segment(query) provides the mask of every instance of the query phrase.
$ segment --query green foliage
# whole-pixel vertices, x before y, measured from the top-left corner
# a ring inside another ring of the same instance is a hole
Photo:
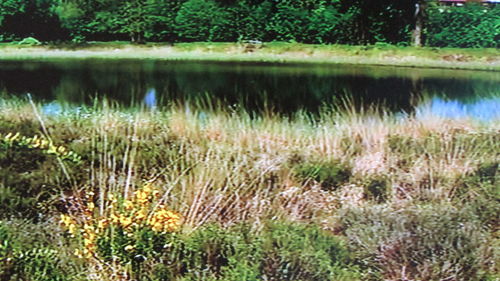
[[[290,41],[306,43],[374,44],[378,42],[404,45],[410,42],[411,32],[415,25],[415,1],[391,1],[337,0],[333,1],[317,0],[298,1],[244,0],[223,1],[209,0],[73,0],[66,1],[51,0],[8,0],[0,2],[0,40],[11,40],[33,36],[44,41],[69,39],[77,43],[87,40],[98,40],[105,41],[129,39],[133,42],[141,42],[145,40],[162,41],[240,41],[244,40],[279,41]],[[498,21],[500,8],[496,7],[489,8],[478,5],[467,5],[463,7],[447,7],[430,5],[424,21],[427,44],[432,46],[463,47],[498,47],[500,27]]]
[[[295,6],[293,1],[279,1],[275,8],[277,10],[267,24],[266,29],[269,32],[271,37],[279,41],[293,41],[300,42],[304,39],[302,36],[306,35],[305,29],[307,28],[308,20],[307,21],[308,11],[300,7]]]
[[[145,33],[145,38],[149,40],[158,41],[174,42],[177,38],[175,19],[179,10],[184,0],[151,0],[150,3],[150,8],[151,14],[149,18],[149,25]]]
[[[295,174],[300,178],[304,180],[315,180],[321,184],[322,189],[327,190],[333,190],[350,179],[351,175],[351,168],[346,164],[339,161],[332,161],[328,162],[308,162],[302,163],[297,165],[294,169]]]
[[[279,223],[271,225],[267,231],[263,233],[264,256],[263,265],[265,280],[362,280],[361,275],[355,267],[349,265],[350,261],[350,255],[342,240],[337,237],[322,230],[315,226],[311,226],[296,224],[284,224]]]
[[[378,176],[367,181],[364,186],[364,191],[365,195],[368,199],[373,200],[379,203],[383,203],[386,202],[389,197],[390,193],[390,187],[388,179],[382,176]]]
[[[69,183],[61,177],[61,172],[57,170],[59,166],[56,158],[77,165],[81,162],[80,156],[62,147],[56,147],[50,142],[44,139],[36,137],[31,138],[22,136],[18,133],[14,134],[10,133],[5,135],[0,135],[0,201],[4,207],[0,211],[0,216],[5,217],[16,215],[22,215],[38,219],[40,210],[45,208],[44,203],[50,200],[61,189],[53,187],[55,183],[60,183],[61,188]],[[48,174],[52,175],[53,183],[47,180]]]
[[[287,223],[270,223],[261,231],[257,232],[245,225],[239,225],[226,229],[213,225],[206,226],[188,235],[173,236],[163,257],[163,264],[156,266],[157,280],[169,280],[179,278],[183,280],[326,280],[361,280],[361,275],[357,268],[350,264],[349,254],[344,244],[340,239],[313,226]]]
[[[218,5],[214,0],[189,0],[183,4],[179,11],[175,20],[176,25],[179,38],[184,41],[235,41],[236,39],[235,33],[229,29],[230,17],[231,14],[226,10]]]
[[[174,237],[166,251],[164,266],[168,267],[169,271],[172,276],[182,276],[183,280],[208,280],[211,278],[220,278],[220,280],[255,280],[259,273],[259,263],[264,258],[258,237],[248,227],[243,225],[225,229],[215,225],[210,225],[197,230],[190,235]]]
[[[427,33],[427,42],[429,46],[448,47],[477,48],[481,47],[498,48],[500,40],[500,6],[490,8],[474,4],[470,4],[463,7],[438,7],[430,9],[428,18]]]
[[[340,11],[349,16],[346,18],[347,24],[344,24],[344,31],[347,36],[347,42],[353,44],[373,44],[377,42],[395,43],[409,41],[409,32],[413,24],[415,1],[400,1],[384,0],[380,1],[348,0],[339,0]]]
[[[498,210],[498,206],[500,203],[500,178],[499,167],[500,165],[498,161],[484,162],[474,171],[459,179],[460,183],[457,184],[457,188],[454,194],[454,199],[466,205],[464,207],[469,209],[476,214],[484,226],[493,230],[499,223]]]
[[[41,42],[35,38],[31,37],[26,37],[28,38],[25,38],[19,42],[17,43],[20,45],[32,45],[30,46],[37,45],[41,45]]]
[[[259,4],[251,4],[252,1],[244,0],[240,0],[235,4],[234,8],[230,9],[232,22],[231,27],[237,32],[237,41],[252,40],[258,40],[263,41],[267,39],[270,39],[266,30],[266,24],[272,12],[272,3],[265,1]]]
[[[0,199],[3,207],[0,211],[0,216],[4,217],[22,215],[28,216],[36,219],[38,216],[38,211],[40,206],[38,203],[49,199],[51,191],[44,179],[43,173],[41,173],[43,163],[47,163],[51,162],[43,153],[23,148],[8,148],[0,147],[0,174],[1,178],[0,189]],[[46,184],[48,189],[42,188]]]
[[[363,208],[350,209],[340,215],[346,234],[350,241],[350,245],[358,260],[365,266],[376,270],[387,279],[398,279],[402,276],[414,280],[441,280],[447,278],[455,280],[480,280],[493,265],[492,246],[488,234],[477,219],[476,215],[467,209],[456,209],[449,205],[410,206],[400,209],[382,205],[376,205]]]
[[[84,10],[79,7],[76,2],[68,1],[62,1],[53,8],[58,17],[61,22],[61,26],[69,31],[71,39],[74,43],[78,43],[83,42],[85,38],[84,35],[85,25],[82,19],[84,16]]]
[[[54,238],[49,235],[43,234],[47,229],[39,229],[34,225],[24,222],[6,222],[0,221],[0,279],[5,281],[24,280],[57,281],[76,280],[76,274],[73,270],[73,265],[68,261],[62,262],[63,253],[57,248],[50,244]]]
[[[150,259],[158,259],[164,249],[165,243],[171,234],[165,234],[157,233],[147,228],[136,231],[132,233],[127,231],[119,227],[118,228],[110,229],[109,234],[101,235],[97,240],[97,253],[107,262],[118,261],[123,265],[127,266],[131,266],[131,271],[137,279],[143,278],[142,269],[144,266],[144,262]]]
[[[66,33],[61,27],[58,17],[54,12],[53,8],[58,1],[54,0],[9,0],[0,2],[0,35],[14,39],[30,37],[36,37],[43,41],[62,39],[66,39]]]

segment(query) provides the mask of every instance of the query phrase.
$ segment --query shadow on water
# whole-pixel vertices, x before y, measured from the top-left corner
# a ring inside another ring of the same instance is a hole
[[[202,100],[207,107],[215,105],[231,107],[238,106],[250,112],[261,112],[269,109],[282,114],[290,114],[300,110],[315,113],[324,105],[332,105],[348,97],[357,108],[366,107],[373,104],[382,105],[390,112],[416,113],[424,106],[438,112],[449,111],[448,117],[477,112],[487,116],[486,111],[498,105],[500,74],[496,72],[357,66],[347,65],[295,65],[235,63],[169,62],[164,61],[142,60],[111,61],[103,60],[56,60],[52,61],[0,61],[0,88],[10,94],[23,95],[30,92],[37,101],[47,102],[51,112],[57,112],[57,104],[90,105],[97,99],[106,99],[123,106],[142,106],[153,108],[171,104],[180,104]]]

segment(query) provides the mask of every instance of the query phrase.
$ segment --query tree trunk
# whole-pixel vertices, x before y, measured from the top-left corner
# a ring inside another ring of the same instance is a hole
[[[416,47],[421,47],[423,44],[423,35],[425,8],[425,4],[423,0],[422,1],[418,1],[415,6],[415,28],[413,32],[413,43],[412,45]]]

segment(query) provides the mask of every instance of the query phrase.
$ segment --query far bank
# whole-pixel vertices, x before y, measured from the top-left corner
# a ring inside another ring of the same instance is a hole
[[[483,70],[500,71],[500,51],[496,49],[469,49],[447,48],[432,48],[428,47],[420,48],[385,45],[354,46],[342,45],[320,45],[278,42],[264,43],[257,42],[247,43],[178,43],[174,44],[158,43],[153,43],[141,45],[134,45],[124,42],[92,42],[82,45],[50,45],[32,46],[18,45],[14,43],[6,44],[0,44],[0,60],[62,59],[71,58],[136,59],[210,61],[226,61],[268,63],[315,63],[338,64],[378,65],[414,67]]]

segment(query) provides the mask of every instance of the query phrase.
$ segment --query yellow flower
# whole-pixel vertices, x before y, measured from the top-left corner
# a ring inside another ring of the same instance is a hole
[[[136,202],[138,202],[140,204],[145,204],[148,200],[149,194],[146,192],[142,190],[140,190],[135,193]]]
[[[69,215],[61,214],[60,219],[60,220],[66,227],[70,224],[72,223],[72,219]]]
[[[77,231],[76,225],[75,224],[72,224],[68,225],[68,232],[73,235],[75,235]]]
[[[124,249],[127,251],[131,251],[135,250],[135,246],[131,245],[127,245]]]
[[[92,246],[94,242],[93,240],[86,238],[85,238],[83,242],[84,242],[84,246],[87,247]]]
[[[161,232],[163,230],[163,226],[160,222],[156,222],[158,223],[153,224],[152,229],[153,231],[157,232]]]
[[[124,208],[127,210],[132,210],[134,206],[133,202],[129,200],[125,200],[124,204]]]
[[[150,183],[147,183],[142,189],[146,194],[150,194],[152,191],[153,190]]]
[[[114,223],[118,223],[120,219],[115,213],[112,213],[110,216],[111,221]]]
[[[74,252],[74,256],[75,255],[79,258],[83,258],[82,251],[78,249],[77,248]]]
[[[97,228],[102,230],[103,229],[108,225],[108,220],[103,218],[104,219],[99,220],[97,226]]]
[[[122,226],[122,227],[126,228],[132,224],[132,219],[130,217],[126,217],[122,215],[120,217],[120,223]]]

